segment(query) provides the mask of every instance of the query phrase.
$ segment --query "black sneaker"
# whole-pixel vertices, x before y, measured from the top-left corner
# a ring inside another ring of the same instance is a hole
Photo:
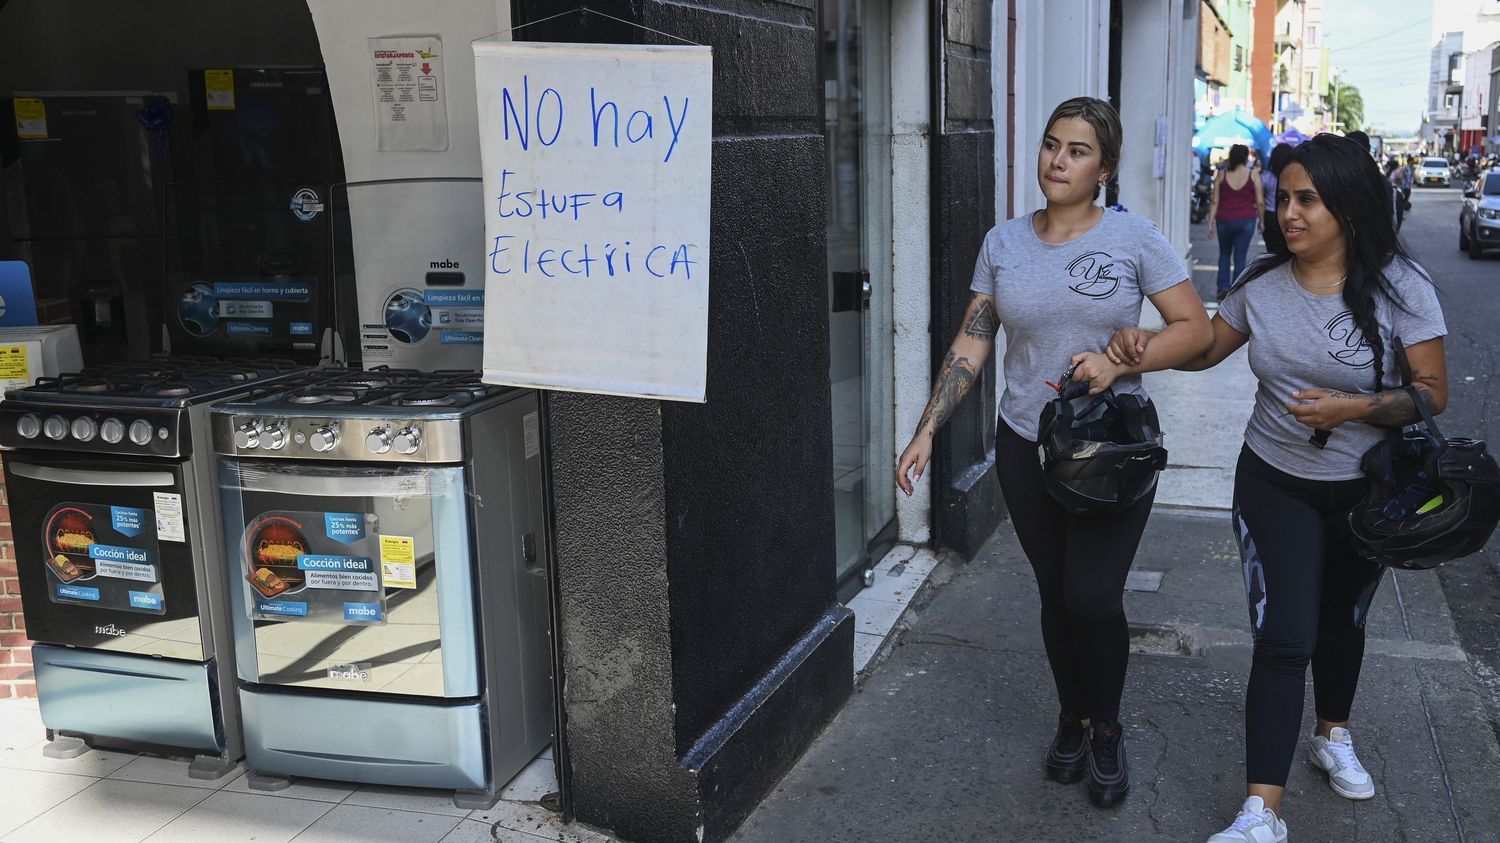
[[[1087,767],[1089,776],[1088,793],[1090,802],[1099,808],[1111,808],[1120,804],[1129,792],[1129,780],[1122,726],[1116,721],[1096,721],[1093,725],[1087,756]]]
[[[1086,773],[1088,749],[1087,732],[1077,716],[1064,713],[1059,715],[1058,729],[1046,757],[1046,767],[1048,776],[1059,783],[1070,784],[1080,781]]]

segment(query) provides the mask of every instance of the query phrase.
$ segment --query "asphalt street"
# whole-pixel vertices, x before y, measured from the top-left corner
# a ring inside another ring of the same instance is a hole
[[[1446,434],[1484,438],[1494,449],[1500,446],[1500,420],[1492,410],[1500,383],[1497,354],[1500,339],[1500,252],[1489,253],[1477,261],[1458,249],[1458,218],[1462,200],[1460,189],[1420,188],[1413,192],[1413,211],[1407,215],[1401,238],[1414,257],[1434,277],[1449,331],[1446,343],[1450,403],[1438,424]],[[1463,648],[1468,652],[1470,665],[1483,687],[1491,728],[1500,737],[1500,542],[1492,541],[1483,553],[1443,567],[1439,574]]]

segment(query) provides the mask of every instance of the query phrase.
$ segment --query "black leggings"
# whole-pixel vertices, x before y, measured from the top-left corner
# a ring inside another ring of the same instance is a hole
[[[1355,554],[1346,517],[1368,488],[1367,480],[1321,481],[1301,479],[1274,468],[1246,447],[1239,458],[1235,482],[1233,518],[1241,556],[1254,642],[1253,661],[1246,698],[1246,770],[1249,784],[1285,786],[1302,724],[1305,675],[1311,663],[1317,716],[1333,723],[1348,721],[1364,654],[1366,614],[1385,569]]]
[[[1045,489],[1037,444],[1020,436],[1002,420],[997,427],[996,462],[1000,486],[1018,539],[1033,568],[1041,600],[1041,625],[1045,647],[1063,713],[1096,721],[1117,721],[1129,654],[1129,636],[1123,605],[1124,583],[1151,510],[1155,490],[1123,512],[1100,515],[1071,514],[1061,507]]]

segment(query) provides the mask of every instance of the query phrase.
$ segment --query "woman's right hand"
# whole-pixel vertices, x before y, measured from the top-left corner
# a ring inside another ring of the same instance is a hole
[[[933,436],[924,431],[919,431],[911,440],[899,458],[896,473],[896,481],[899,488],[909,497],[914,493],[914,484],[920,480],[931,457],[933,444]]]
[[[1141,328],[1132,326],[1119,329],[1112,338],[1106,349],[1106,355],[1113,363],[1127,365],[1138,365],[1149,342],[1154,333]]]

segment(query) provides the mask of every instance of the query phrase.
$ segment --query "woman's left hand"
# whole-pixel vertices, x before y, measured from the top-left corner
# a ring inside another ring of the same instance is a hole
[[[1291,415],[1299,422],[1316,430],[1331,430],[1344,423],[1359,417],[1364,404],[1360,396],[1337,390],[1322,388],[1293,391],[1290,396],[1296,401],[1284,403]]]
[[[1073,356],[1070,361],[1073,367],[1071,379],[1076,382],[1086,381],[1091,385],[1088,395],[1097,395],[1109,389],[1121,373],[1120,367],[1103,354],[1092,352],[1083,352]]]

